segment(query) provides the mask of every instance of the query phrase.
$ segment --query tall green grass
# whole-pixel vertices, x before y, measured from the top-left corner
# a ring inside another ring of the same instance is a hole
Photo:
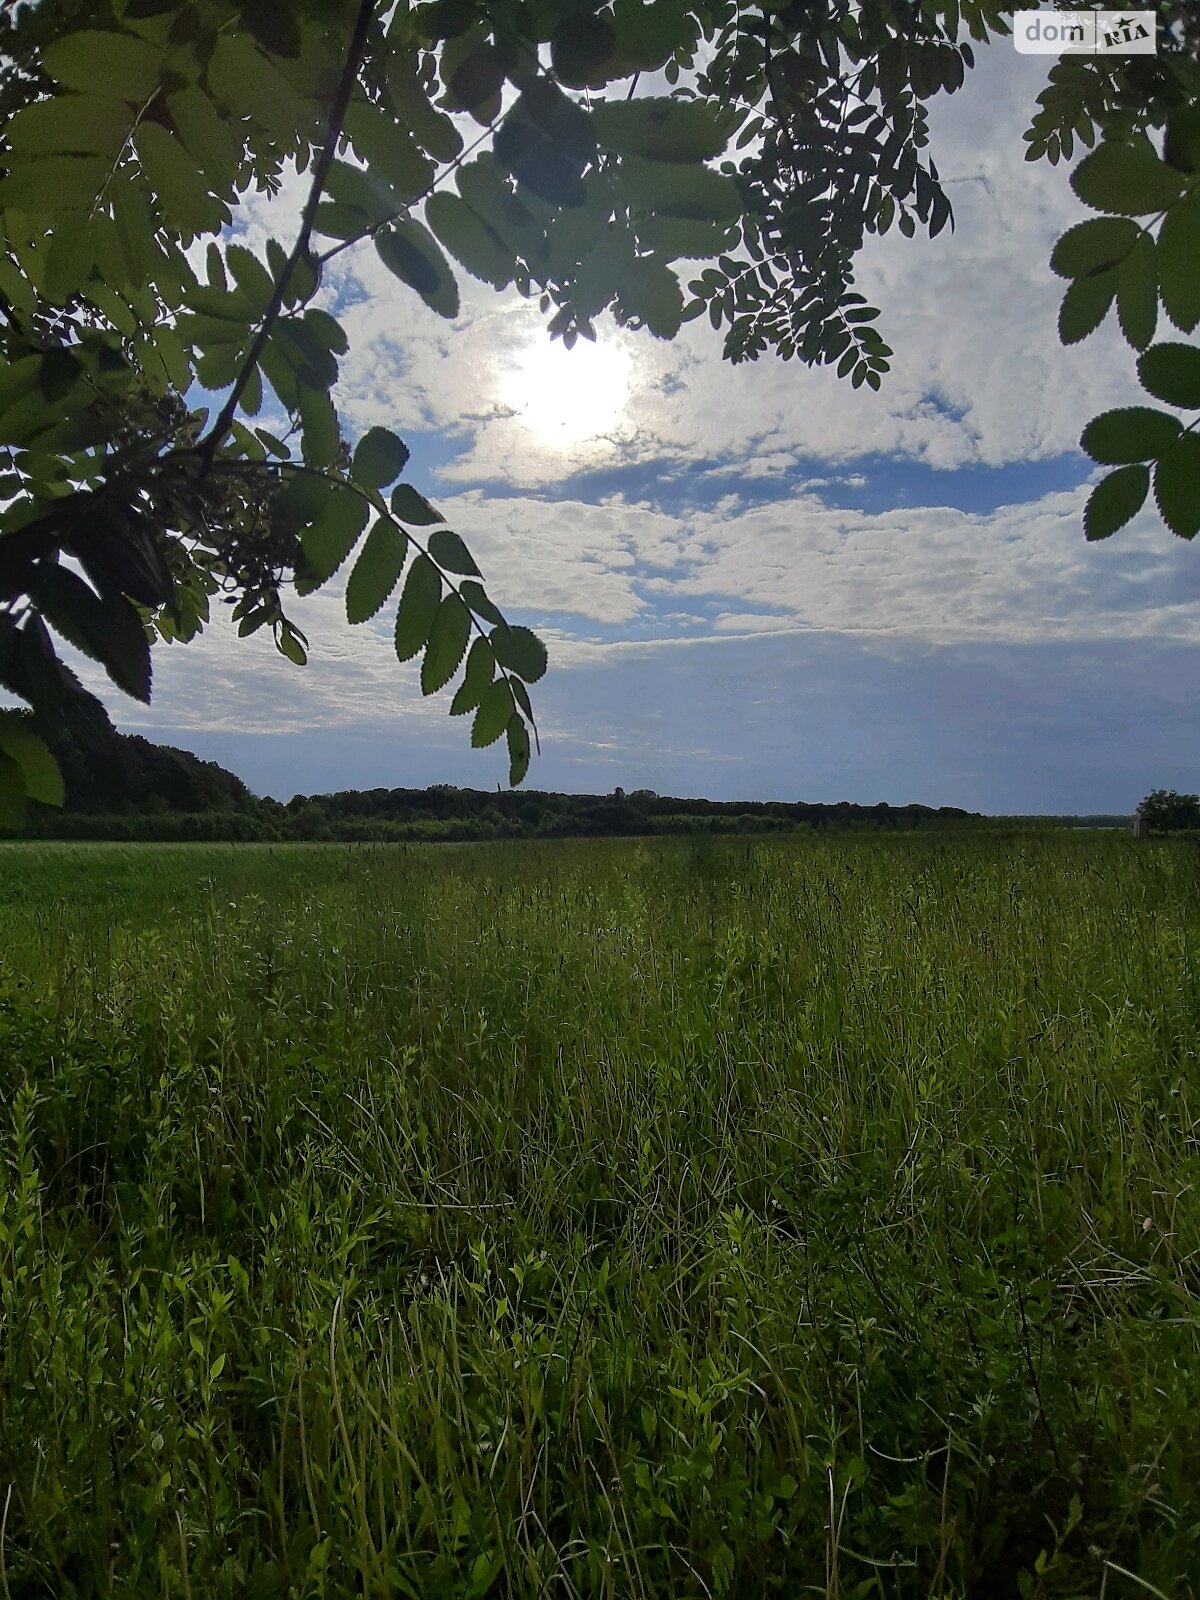
[[[1200,1573],[1200,973],[1200,850],[1090,835],[1028,837],[494,845],[456,848],[12,846],[0,852],[0,1588],[3,1600],[72,1596],[784,1596],[1187,1596]]]

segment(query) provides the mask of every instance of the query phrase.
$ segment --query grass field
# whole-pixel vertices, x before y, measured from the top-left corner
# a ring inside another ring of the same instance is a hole
[[[1191,1596],[1200,1575],[1200,849],[1087,834],[1028,837],[916,837],[441,847],[8,846],[0,851],[0,1597],[579,1596]]]

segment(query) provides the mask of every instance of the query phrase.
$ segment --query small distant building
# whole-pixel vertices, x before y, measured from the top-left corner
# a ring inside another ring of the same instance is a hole
[[[1132,820],[1132,830],[1134,838],[1139,840],[1148,838],[1149,834],[1149,824],[1147,819],[1140,815],[1135,815]]]

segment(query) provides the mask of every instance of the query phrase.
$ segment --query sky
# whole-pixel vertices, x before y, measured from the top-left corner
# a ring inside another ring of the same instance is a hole
[[[1024,162],[1022,138],[1049,63],[1000,41],[980,50],[963,92],[931,102],[932,152],[955,208],[956,231],[870,241],[860,260],[858,289],[884,312],[878,325],[896,353],[880,394],[771,355],[736,368],[721,360],[721,336],[702,318],[669,343],[606,326],[596,346],[552,344],[535,305],[463,279],[463,312],[450,324],[389,275],[368,245],[338,257],[323,288],[352,340],[335,397],[351,438],[375,423],[396,429],[413,450],[406,478],[430,497],[465,539],[508,618],[535,628],[550,648],[550,669],[533,694],[541,741],[526,788],[601,793],[620,787],[716,798],[947,804],[990,813],[1128,813],[1151,787],[1196,788],[1200,571],[1197,553],[1163,527],[1152,506],[1104,545],[1084,542],[1081,510],[1096,472],[1076,446],[1083,424],[1098,411],[1138,399],[1133,356],[1112,322],[1073,350],[1059,348],[1055,323],[1063,285],[1047,266],[1055,237],[1087,214],[1068,190],[1068,167]],[[347,626],[343,576],[293,609],[313,648],[302,670],[277,655],[267,635],[239,642],[221,621],[190,645],[155,648],[152,706],[105,697],[119,726],[222,762],[260,793],[275,795],[442,782],[484,789],[508,783],[504,745],[471,751],[468,719],[448,718],[449,693],[422,700],[415,666],[398,664],[390,641],[394,604],[368,625]],[[284,229],[296,190],[237,219],[250,245]]]

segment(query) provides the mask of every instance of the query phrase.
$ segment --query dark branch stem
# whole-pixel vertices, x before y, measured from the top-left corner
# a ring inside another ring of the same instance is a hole
[[[216,451],[224,441],[234,420],[241,397],[282,309],[284,298],[295,267],[309,252],[311,234],[327,176],[334,159],[344,119],[359,72],[375,7],[375,0],[362,0],[353,35],[331,112],[326,138],[315,168],[310,191],[303,210],[298,237],[276,283],[272,297],[246,359],[220,413],[200,447],[205,473],[209,470]]]

